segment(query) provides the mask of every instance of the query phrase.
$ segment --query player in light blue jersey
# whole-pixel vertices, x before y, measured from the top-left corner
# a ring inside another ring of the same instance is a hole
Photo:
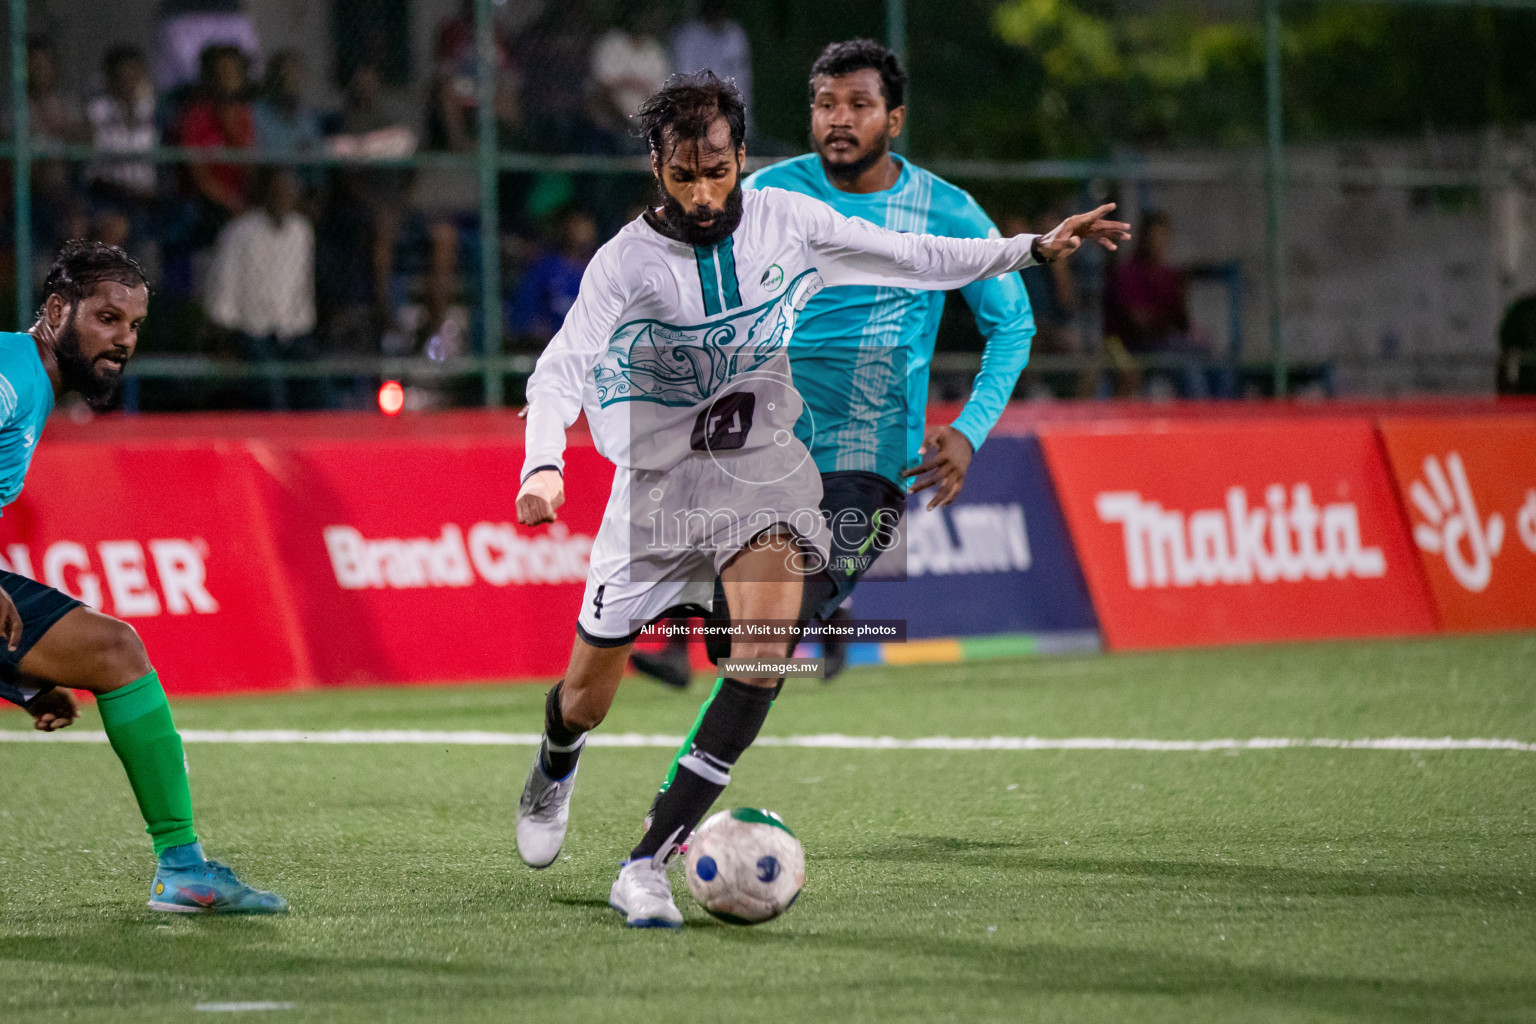
[[[1003,411],[1028,360],[1035,324],[1022,279],[1015,272],[973,283],[960,291],[987,343],[971,395],[954,423],[925,427],[929,372],[946,293],[902,288],[838,287],[817,293],[803,309],[788,347],[794,382],[806,408],[795,431],[810,450],[823,479],[823,510],[832,529],[833,563],[830,578],[808,602],[807,612],[815,618],[834,618],[869,564],[893,541],[907,491],[935,490],[928,508],[949,504],[958,496],[972,458]],[[811,195],[840,212],[893,230],[961,237],[998,237],[998,228],[968,193],[891,152],[891,142],[903,131],[906,75],[898,59],[876,41],[858,39],[829,45],[813,65],[809,83],[813,153],[768,166],[747,178],[744,188],[775,187]],[[636,667],[674,685],[687,681],[686,650],[675,645],[663,652],[634,654]],[[842,668],[844,646],[830,637],[826,643],[828,678]],[[1037,261],[1051,262],[1036,246]],[[1100,217],[1110,206],[1082,216]]]
[[[948,504],[958,492],[970,455],[980,447],[1005,406],[1028,359],[1035,327],[1026,290],[1016,272],[973,283],[960,291],[987,341],[982,366],[961,416],[925,437],[925,413],[930,365],[946,294],[941,291],[861,287],[829,289],[812,298],[802,313],[789,347],[796,384],[808,407],[799,427],[821,473],[871,473],[898,486],[921,461],[920,450],[941,453],[939,477],[918,483],[938,488],[932,505]],[[968,193],[891,152],[890,145],[903,129],[905,76],[895,56],[870,39],[831,44],[813,66],[811,81],[811,135],[816,152],[768,166],[749,177],[744,187],[776,187],[811,195],[843,213],[893,230],[959,237],[998,237],[998,228]]]
[[[958,496],[973,456],[1001,414],[1028,359],[1035,323],[1021,278],[1013,273],[969,284],[961,291],[987,341],[981,367],[968,402],[954,423],[925,428],[928,376],[945,294],[897,288],[837,287],[813,296],[800,314],[788,347],[794,384],[805,405],[795,433],[808,446],[823,480],[822,514],[828,519],[832,556],[828,570],[806,579],[802,617],[837,624],[843,606],[863,573],[894,541],[907,494],[934,489],[929,509],[949,504]],[[829,45],[813,66],[809,82],[813,154],[769,166],[746,179],[745,188],[777,187],[813,196],[842,213],[897,231],[967,237],[997,237],[997,229],[968,193],[890,152],[903,127],[906,76],[897,58],[874,40],[860,39]],[[1113,205],[1071,218],[1032,245],[1035,262],[1049,263],[1076,250],[1080,240],[1060,249],[1041,241],[1078,237],[1081,224],[1102,224],[1105,233],[1095,238],[1109,250],[1129,237],[1129,224],[1101,220]],[[658,654],[631,656],[637,668],[674,685],[687,682],[687,649],[674,646]],[[827,677],[841,668],[843,645],[827,637]],[[721,615],[725,602],[717,586],[713,615]],[[699,713],[695,733],[715,698],[713,693]],[[695,736],[691,732],[676,755],[685,755]],[[678,758],[661,789],[671,786]]]
[[[246,885],[225,865],[205,858],[193,825],[192,805],[182,747],[162,685],[135,630],[126,623],[93,610],[71,596],[19,574],[0,571],[0,696],[30,712],[38,730],[51,731],[71,725],[79,714],[71,689],[92,692],[107,737],[126,773],[158,857],[148,906],[156,910],[183,913],[282,913],[288,908],[282,897]],[[0,333],[0,507],[18,497],[36,445],[57,396],[74,390],[96,409],[110,406],[148,309],[148,284],[142,269],[120,249],[99,243],[69,242],[54,261],[44,287],[44,302],[34,326],[26,333]],[[57,877],[60,894],[69,890],[67,869]],[[110,495],[80,494],[80,501],[110,501]]]

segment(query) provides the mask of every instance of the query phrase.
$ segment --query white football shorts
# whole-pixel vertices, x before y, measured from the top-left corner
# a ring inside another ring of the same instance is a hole
[[[791,436],[786,443],[728,452],[695,452],[667,470],[616,469],[610,498],[593,545],[578,631],[584,640],[599,646],[619,646],[675,606],[690,604],[712,608],[716,576],[745,546],[768,529],[785,526],[801,541],[794,568],[808,576],[824,568],[829,558],[829,534],[821,511],[822,485],[816,466],[804,444]]]

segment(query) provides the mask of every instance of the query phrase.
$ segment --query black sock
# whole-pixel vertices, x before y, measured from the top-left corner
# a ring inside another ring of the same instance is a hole
[[[560,700],[563,684],[563,680],[547,692],[546,700],[544,738],[540,748],[540,766],[545,775],[551,779],[558,780],[566,778],[575,767],[585,740],[586,732],[571,728],[564,720],[560,708]]]
[[[774,688],[756,687],[727,677],[705,713],[688,754],[682,758],[672,784],[655,802],[651,827],[631,853],[631,860],[652,856],[687,837],[730,782],[730,770],[758,734],[778,691]]]

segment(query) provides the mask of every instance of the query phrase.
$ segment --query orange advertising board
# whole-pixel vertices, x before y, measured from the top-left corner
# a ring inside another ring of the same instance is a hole
[[[1536,628],[1536,415],[1382,419],[1379,428],[1442,628],[1459,631]]]
[[[1121,650],[1235,643],[1426,633],[1435,629],[1435,617],[1372,423],[1364,418],[1321,418],[1103,424],[1052,428],[1042,433],[1042,445],[1108,647]]]

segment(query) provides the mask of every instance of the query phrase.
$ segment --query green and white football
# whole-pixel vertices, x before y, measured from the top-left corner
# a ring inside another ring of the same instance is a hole
[[[796,900],[804,883],[804,851],[799,841],[777,813],[763,809],[737,808],[717,813],[706,819],[690,837],[686,861],[686,882],[691,893],[704,909],[720,920],[742,925],[766,922],[784,913]]]

